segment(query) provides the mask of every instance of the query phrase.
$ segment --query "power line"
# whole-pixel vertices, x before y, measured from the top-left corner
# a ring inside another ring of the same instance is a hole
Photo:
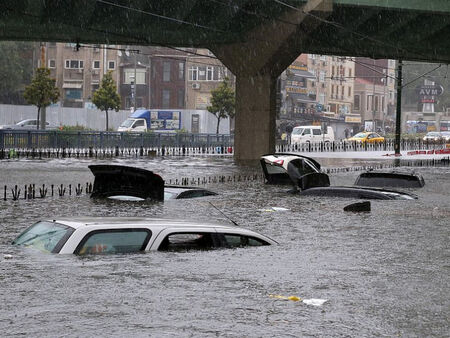
[[[171,17],[166,16],[150,12],[135,8],[118,4],[103,0],[96,0],[96,2],[104,4],[115,7],[137,12],[143,14],[148,15],[162,19],[174,22],[181,24],[184,24],[192,26],[198,28],[206,29],[212,31],[224,33],[228,33],[228,32],[211,27],[198,24]]]

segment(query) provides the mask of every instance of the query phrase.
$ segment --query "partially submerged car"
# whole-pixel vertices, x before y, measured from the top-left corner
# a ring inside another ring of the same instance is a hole
[[[349,186],[351,187],[339,186],[330,186],[330,181],[328,175],[320,171],[320,165],[314,160],[308,157],[294,154],[282,153],[276,153],[274,154],[268,154],[261,157],[260,161],[267,183],[272,184],[290,184],[294,187],[293,191],[301,195],[324,196],[369,199],[416,199],[417,197],[411,194],[403,192],[391,190]]]
[[[261,246],[277,244],[277,242],[263,235],[244,228],[210,222],[203,222],[168,219],[146,218],[116,218],[100,217],[98,218],[70,218],[40,221],[34,224],[17,237],[12,244],[19,246],[30,247],[46,253],[88,255],[86,254],[106,254],[129,253],[152,251],[175,251],[206,250],[222,248],[233,248],[251,246]]]
[[[170,185],[165,185],[162,177],[148,170],[132,167],[117,165],[90,165],[89,167],[95,178],[91,198],[106,198],[118,200],[133,201],[142,201],[147,199],[159,201],[174,199],[179,199],[218,195],[216,193],[206,189],[198,187],[182,187]]]
[[[402,170],[395,169],[391,170],[371,170],[360,174],[356,180],[354,184],[360,186],[383,187],[411,188],[420,188],[424,186],[425,182],[422,176],[412,170]]]

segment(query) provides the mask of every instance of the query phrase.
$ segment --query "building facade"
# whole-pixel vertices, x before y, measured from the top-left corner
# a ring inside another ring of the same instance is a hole
[[[393,129],[395,110],[395,67],[396,65],[394,60],[376,60],[365,58],[355,58],[355,77],[354,112],[360,114],[364,125],[364,129],[368,130],[389,131]]]
[[[79,108],[92,106],[91,100],[93,92],[99,88],[103,75],[110,71],[112,72],[113,78],[118,85],[120,81],[118,68],[120,60],[117,50],[113,49],[115,46],[94,45],[87,47],[79,47],[75,44],[69,43],[50,43],[45,43],[45,59],[46,67],[50,69],[52,77],[56,79],[56,84],[60,91],[60,104],[65,107],[75,107]]]

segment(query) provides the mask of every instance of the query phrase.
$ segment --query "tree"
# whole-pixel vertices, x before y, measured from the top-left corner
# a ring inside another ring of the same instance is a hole
[[[44,67],[36,69],[35,75],[32,80],[30,85],[25,88],[24,97],[27,102],[34,105],[38,107],[37,120],[37,129],[39,129],[40,124],[39,122],[41,109],[44,109],[51,104],[56,102],[59,97],[59,92],[57,87],[55,87],[55,79],[50,78],[50,70]],[[45,120],[44,123],[45,126]]]
[[[217,119],[217,125],[216,134],[218,134],[219,132],[220,119],[228,117],[233,118],[235,114],[235,94],[233,88],[229,84],[226,78],[217,88],[211,91],[212,96],[211,99],[211,105],[207,107],[207,110],[214,115]]]
[[[100,111],[105,111],[106,115],[106,132],[108,129],[108,111],[113,109],[118,112],[121,102],[119,94],[117,92],[117,88],[115,83],[112,77],[112,72],[110,71],[104,75],[99,89],[94,92],[92,101],[97,107]]]

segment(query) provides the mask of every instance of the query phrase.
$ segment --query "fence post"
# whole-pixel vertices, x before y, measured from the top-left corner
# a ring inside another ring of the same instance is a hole
[[[0,130],[0,149],[4,149],[5,148],[4,135],[4,131],[2,130]]]
[[[27,134],[27,140],[28,148],[32,148],[32,142],[31,131],[28,131]]]

